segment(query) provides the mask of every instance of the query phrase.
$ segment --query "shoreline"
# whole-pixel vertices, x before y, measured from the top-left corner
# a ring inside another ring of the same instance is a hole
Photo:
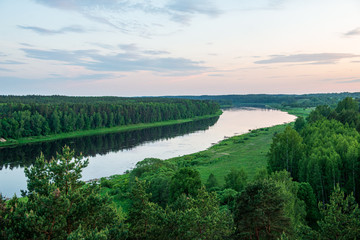
[[[111,133],[130,131],[135,130],[139,130],[148,128],[164,126],[180,124],[199,120],[206,119],[219,116],[223,113],[220,109],[216,114],[200,116],[192,118],[165,121],[150,123],[145,123],[135,124],[123,126],[119,126],[108,128],[104,128],[87,130],[71,132],[44,136],[37,136],[25,138],[16,139],[11,139],[0,143],[0,148],[9,147],[26,144],[33,143],[51,141],[62,139],[78,137],[97,135]]]
[[[279,124],[263,128],[253,129],[248,132],[229,137],[212,144],[209,148],[193,153],[162,160],[165,161],[190,161],[195,160],[199,157],[204,159],[203,160],[192,166],[200,171],[202,181],[205,182],[207,178],[208,169],[203,169],[211,166],[214,167],[222,161],[230,161],[234,160],[234,165],[230,166],[230,168],[236,166],[243,165],[245,162],[235,160],[240,154],[242,158],[255,158],[255,159],[259,165],[254,168],[265,166],[266,160],[266,154],[271,144],[273,135],[277,132],[283,131],[287,125],[291,125],[294,124],[295,120],[292,122]],[[275,110],[279,110],[298,117],[306,117],[312,109],[308,108],[293,108],[281,109],[272,107]],[[103,177],[107,179],[115,179],[119,176],[126,175],[126,172]],[[250,170],[250,175],[253,175],[255,169],[249,170],[255,166],[253,166],[249,163],[246,171]],[[228,166],[219,166],[221,170],[229,170]]]

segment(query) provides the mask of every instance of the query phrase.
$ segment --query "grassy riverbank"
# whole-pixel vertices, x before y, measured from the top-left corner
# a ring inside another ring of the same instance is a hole
[[[49,141],[57,140],[61,139],[79,137],[95,135],[111,133],[129,131],[133,130],[137,130],[154,127],[165,126],[185,123],[218,116],[222,115],[222,111],[218,111],[216,114],[210,115],[206,115],[187,119],[183,119],[166,121],[151,123],[131,124],[133,125],[120,126],[109,128],[103,128],[95,129],[65,133],[51,135],[45,136],[40,136],[24,138],[16,139],[9,139],[8,141],[0,143],[0,147],[10,146],[14,145],[31,143]]]
[[[190,161],[194,162],[193,167],[200,171],[202,182],[205,183],[209,175],[213,173],[221,185],[224,183],[224,177],[229,173],[231,169],[236,169],[243,168],[247,174],[250,181],[258,170],[259,169],[266,168],[267,162],[267,154],[271,145],[273,136],[277,133],[282,132],[288,124],[285,124],[254,130],[248,133],[232,137],[224,140],[204,151],[167,160],[177,162],[186,161]],[[307,117],[312,109],[308,108],[289,108],[281,110],[297,116]]]
[[[224,185],[224,177],[229,173],[231,169],[236,169],[243,168],[247,175],[249,180],[253,179],[258,169],[266,168],[267,164],[267,156],[274,134],[282,132],[288,124],[285,124],[254,130],[248,133],[232,137],[221,141],[208,149],[203,151],[166,160],[178,166],[191,166],[199,171],[201,176],[202,182],[205,183],[210,174],[213,173],[217,179],[220,185]],[[127,186],[129,179],[129,174],[114,175],[104,182],[103,193],[109,193],[117,205],[122,207],[126,211],[129,205],[129,200],[126,196]],[[311,109],[293,108],[286,111],[292,114],[305,117],[310,113]]]
[[[258,169],[265,168],[267,163],[267,158],[266,156],[271,144],[273,136],[278,132],[282,132],[285,128],[287,124],[260,129],[253,130],[249,133],[233,137],[226,139],[206,150],[197,153],[171,159],[168,161],[173,161],[177,162],[184,161],[195,161],[193,167],[199,171],[201,176],[202,182],[205,183],[210,174],[213,173],[221,186],[224,182],[224,177],[229,173],[231,169],[238,169],[243,168],[250,180],[253,178]]]

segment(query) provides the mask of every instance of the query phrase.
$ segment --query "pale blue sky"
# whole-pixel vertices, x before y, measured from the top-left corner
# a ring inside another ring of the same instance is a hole
[[[133,1],[107,0],[0,0],[0,94],[114,95],[119,96],[180,95],[270,93],[300,93],[360,91],[360,1],[356,0],[214,0],[139,0]]]

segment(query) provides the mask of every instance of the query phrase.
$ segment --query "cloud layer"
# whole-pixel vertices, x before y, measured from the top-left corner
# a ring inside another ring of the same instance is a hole
[[[283,55],[275,55],[270,57],[269,59],[256,61],[253,63],[260,64],[264,64],[285,63],[298,63],[319,64],[333,64],[337,62],[342,59],[360,57],[360,55],[351,54],[345,53],[318,53],[314,54],[305,54]]]
[[[188,24],[193,16],[198,14],[213,17],[217,17],[223,12],[209,0],[198,0],[194,1],[188,0],[173,0],[161,2],[143,0],[135,1],[111,0],[55,0],[51,1],[45,0],[32,0],[38,3],[50,7],[70,11],[75,11],[94,21],[113,27],[126,33],[130,33],[134,32],[134,29],[138,31],[145,31],[146,26],[156,22],[147,21],[143,21],[131,14],[133,13],[142,12],[142,19],[150,20],[150,17],[146,18],[146,15],[152,16],[157,15],[165,17],[169,20],[183,24]],[[36,31],[41,31],[44,29],[32,29]],[[161,22],[156,23],[161,24]]]
[[[351,37],[349,36],[353,36],[360,35],[360,27],[355,29],[354,29],[344,34],[344,36]]]
[[[167,72],[181,72],[190,74],[199,73],[209,68],[203,66],[203,62],[190,60],[185,58],[163,57],[162,55],[168,53],[164,51],[144,50],[137,49],[136,45],[130,44],[128,45],[121,45],[118,47],[122,50],[120,53],[104,55],[95,50],[76,50],[72,51],[55,49],[51,50],[45,50],[29,48],[23,48],[20,50],[24,51],[27,57],[37,59],[59,61],[71,65],[81,66],[90,70],[101,71],[126,72],[133,71],[144,71]]]
[[[34,31],[36,33],[44,35],[52,35],[70,33],[83,33],[87,31],[83,28],[83,27],[75,25],[61,28],[61,29],[56,30],[43,28],[34,26],[26,26],[18,25],[18,27],[22,29]]]

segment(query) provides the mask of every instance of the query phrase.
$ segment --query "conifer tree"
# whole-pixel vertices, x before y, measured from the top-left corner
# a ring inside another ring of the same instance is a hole
[[[25,169],[25,174],[27,178],[28,188],[28,192],[23,192],[23,196],[28,199],[25,201],[20,201],[16,196],[7,203],[7,207],[12,210],[7,215],[7,224],[4,229],[5,239],[77,239],[91,239],[91,236],[106,236],[106,239],[122,239],[121,221],[121,216],[112,205],[109,198],[100,195],[100,186],[96,184],[86,184],[80,180],[82,169],[88,165],[88,161],[82,159],[82,156],[75,157],[75,153],[65,146],[62,153],[50,161],[46,161],[42,154],[37,160],[33,167]]]

